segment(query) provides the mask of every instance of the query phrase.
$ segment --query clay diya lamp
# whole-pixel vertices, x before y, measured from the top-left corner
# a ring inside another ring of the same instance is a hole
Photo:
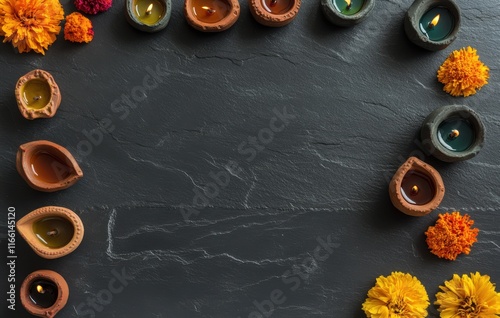
[[[460,10],[454,0],[416,0],[410,7],[405,17],[404,24],[405,31],[410,41],[423,48],[432,51],[442,50],[447,47],[456,39],[461,23]]]
[[[132,26],[141,31],[148,32],[157,32],[163,29],[167,26],[171,16],[172,8],[171,0],[126,0],[125,12],[127,20]]]
[[[389,185],[389,192],[390,198],[394,206],[403,213],[413,216],[422,216],[427,214],[436,209],[441,202],[444,196],[445,190],[442,178],[437,170],[415,157],[410,157],[397,171],[393,177]]]
[[[80,244],[84,235],[84,227],[82,221],[76,213],[67,208],[55,206],[47,206],[34,210],[19,220],[16,224],[19,233],[35,252],[38,255],[46,259],[53,259],[62,257],[74,251]]]
[[[83,173],[75,159],[68,150],[61,146],[52,142],[43,140],[26,143],[20,146],[17,153],[16,162],[16,166],[17,170],[23,179],[34,189],[45,192],[52,192],[68,188],[83,177]]]
[[[301,0],[248,0],[250,10],[256,21],[263,25],[273,27],[279,27],[287,25],[296,17],[299,11],[301,3]]]
[[[238,0],[185,0],[184,11],[188,24],[194,28],[203,32],[218,32],[226,30],[232,26],[237,20],[240,14],[240,6]]]
[[[321,4],[323,12],[328,20],[333,24],[344,27],[352,26],[359,23],[365,19],[373,9],[375,4],[375,0],[322,0]]]
[[[461,105],[447,105],[439,108],[432,112],[425,120],[421,129],[421,137],[422,143],[426,148],[430,154],[443,161],[448,162],[454,162],[466,160],[472,158],[477,155],[482,148],[484,143],[485,129],[483,124],[477,113],[467,106]]]
[[[20,299],[23,306],[30,314],[39,317],[52,318],[66,305],[69,295],[69,288],[67,283],[61,275],[53,271],[47,270],[39,270],[28,275],[21,285],[20,292]]]
[[[54,116],[61,102],[61,94],[59,88],[51,74],[42,70],[38,69],[30,72],[20,78],[17,83],[15,89],[15,94],[18,107],[23,117],[32,120],[38,118],[50,118]]]

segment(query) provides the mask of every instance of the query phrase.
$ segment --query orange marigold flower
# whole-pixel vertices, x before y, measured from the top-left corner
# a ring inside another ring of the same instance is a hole
[[[476,228],[472,229],[471,227],[474,223],[466,213],[463,217],[459,212],[456,211],[451,213],[439,214],[439,218],[434,226],[429,226],[425,234],[427,236],[426,241],[431,252],[441,258],[444,258],[450,260],[455,260],[458,255],[462,253],[469,254],[471,247],[477,240],[479,229]]]
[[[64,12],[59,0],[0,0],[0,35],[4,36],[4,42],[12,42],[12,44],[20,53],[27,52],[32,50],[38,53],[45,54],[45,50],[54,42],[61,29],[60,23],[64,18]]]
[[[74,12],[66,17],[66,22],[64,28],[64,38],[69,41],[83,43],[83,42],[88,43],[93,40],[94,33],[91,21],[87,18],[78,12]]]
[[[489,68],[479,60],[479,55],[477,55],[477,50],[469,46],[469,47],[454,51],[450,55],[441,66],[437,73],[438,80],[446,86],[442,89],[453,96],[462,96],[466,97],[474,94],[483,86],[488,83],[489,73]]]

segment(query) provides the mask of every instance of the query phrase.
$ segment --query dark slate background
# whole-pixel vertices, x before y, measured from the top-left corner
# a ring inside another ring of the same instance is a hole
[[[282,291],[281,302],[268,317],[365,317],[360,308],[376,277],[396,271],[410,272],[424,282],[432,302],[439,285],[456,273],[482,272],[500,284],[498,207],[500,134],[498,104],[500,96],[498,48],[500,44],[500,8],[495,0],[458,1],[462,11],[462,27],[456,41],[447,49],[432,54],[409,43],[402,28],[403,18],[412,1],[378,1],[368,20],[355,27],[343,29],[330,25],[320,12],[319,1],[305,0],[297,19],[287,27],[272,29],[255,23],[244,0],[239,20],[229,31],[209,35],[191,29],[184,20],[182,1],[174,0],[173,16],[166,30],[156,34],[143,34],[126,24],[122,1],[115,1],[111,11],[92,17],[96,38],[88,45],[68,43],[60,36],[45,55],[15,53],[9,43],[0,45],[1,68],[0,89],[1,170],[1,252],[6,263],[7,207],[15,207],[18,219],[40,206],[60,205],[79,213],[86,227],[85,239],[75,252],[58,260],[42,260],[17,236],[17,291],[27,274],[38,269],[52,269],[65,276],[71,291],[69,302],[57,317],[92,317],[85,302],[100,296],[106,304],[94,317],[136,317],[159,318],[204,317],[257,317],[255,302],[267,306],[274,290]],[[410,154],[422,155],[416,142],[422,121],[436,107],[456,103],[471,106],[481,115],[487,130],[486,145],[476,159],[449,165],[424,157],[441,172],[446,186],[446,196],[438,210],[423,218],[407,217],[393,208],[388,197],[388,179]],[[86,176],[70,189],[54,193],[40,193],[28,187],[15,170],[15,155],[19,144],[42,138],[67,147],[75,156]],[[471,214],[481,232],[470,254],[450,263],[427,252],[424,230],[435,222],[438,213],[454,210]],[[465,99],[448,96],[436,79],[437,68],[452,51],[470,45],[477,48],[482,60],[492,69],[490,83],[474,96]],[[50,120],[28,121],[21,117],[13,95],[16,79],[37,67],[52,72],[64,96],[58,114]],[[284,110],[296,117],[252,158],[246,152],[248,139],[266,131],[273,116]],[[162,83],[132,108],[114,113],[113,102],[139,91],[148,69],[162,66]],[[207,207],[192,205],[195,192],[211,184],[210,172],[231,171],[229,183],[210,199]],[[108,285],[115,273],[124,271],[135,278],[109,301]],[[329,236],[335,247],[326,260],[310,261],[320,239]],[[87,155],[85,131],[98,139],[99,126],[113,126]],[[2,300],[2,317],[29,317],[18,300],[15,313],[7,309],[7,302]],[[2,298],[6,295],[7,266],[1,266]],[[184,221],[182,208],[195,208],[200,212]],[[64,0],[66,14],[74,10],[72,3]],[[230,170],[231,161],[241,169]],[[430,317],[438,314],[430,305]]]

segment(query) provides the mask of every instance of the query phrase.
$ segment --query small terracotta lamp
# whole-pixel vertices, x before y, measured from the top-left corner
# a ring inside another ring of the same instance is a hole
[[[322,0],[321,4],[323,12],[328,20],[333,24],[344,27],[352,26],[359,23],[365,19],[373,9],[375,4],[375,0]]]
[[[468,107],[463,105],[447,105],[439,108],[433,111],[425,120],[421,129],[421,137],[422,143],[431,155],[445,162],[454,162],[466,160],[475,157],[482,148],[484,143],[485,129],[483,124],[479,116],[475,111]]]
[[[84,227],[82,222],[78,215],[67,208],[55,206],[47,206],[34,210],[19,220],[16,224],[19,233],[35,252],[38,255],[46,259],[53,259],[62,257],[74,251],[80,244],[84,235]]]
[[[39,317],[52,318],[66,305],[69,295],[69,288],[67,283],[61,275],[53,271],[47,270],[39,270],[28,275],[21,285],[20,292],[20,299],[23,306],[30,314]]]
[[[460,26],[461,21],[460,14],[460,10],[454,0],[415,0],[407,12],[404,22],[405,31],[409,40],[415,44],[425,49],[432,51],[442,50],[447,47],[456,39]]]
[[[299,11],[301,3],[301,0],[248,0],[250,10],[256,21],[263,25],[273,27],[281,27],[290,23],[297,15]]]
[[[125,10],[127,21],[135,28],[141,31],[148,32],[157,32],[163,29],[167,26],[171,16],[172,8],[171,0],[126,0]]]
[[[391,201],[396,208],[407,215],[416,216],[424,216],[437,208],[441,202],[444,196],[445,190],[442,178],[437,170],[415,157],[410,157],[397,171],[393,177],[389,185],[389,193]]]
[[[43,70],[36,69],[21,77],[18,81],[15,88],[15,94],[18,107],[23,117],[32,120],[38,118],[50,118],[54,116],[61,102],[61,94],[59,88],[51,74]]]
[[[238,0],[185,0],[184,11],[188,24],[197,30],[204,32],[220,32],[229,29],[237,20],[240,14],[240,6]]]
[[[61,146],[52,142],[43,140],[26,143],[20,146],[17,153],[16,162],[16,166],[17,170],[23,179],[34,189],[45,192],[52,192],[68,188],[83,177],[83,173],[75,159],[68,150]]]

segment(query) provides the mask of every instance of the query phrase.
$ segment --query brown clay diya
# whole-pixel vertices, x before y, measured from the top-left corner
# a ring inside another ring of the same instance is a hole
[[[194,28],[200,31],[207,32],[218,32],[226,30],[232,26],[238,19],[240,12],[240,6],[238,0],[185,0],[184,12],[188,23]]]
[[[52,318],[66,305],[69,295],[69,288],[67,283],[61,275],[53,271],[47,270],[39,270],[28,275],[21,285],[20,292],[20,297],[23,307],[31,314],[38,317]]]
[[[76,213],[69,209],[63,207],[53,206],[47,206],[34,210],[19,220],[16,224],[19,233],[35,252],[38,255],[47,259],[53,259],[62,257],[74,251],[80,244],[84,235],[84,227],[82,221]]]
[[[428,214],[439,206],[444,196],[445,190],[443,181],[438,171],[429,165],[415,157],[410,157],[397,171],[390,182],[389,189],[390,198],[394,206],[403,213],[413,216],[422,216]]]
[[[279,27],[287,25],[295,18],[299,11],[301,3],[301,0],[248,0],[250,9],[251,12],[256,21],[263,25],[273,27]]]
[[[61,94],[59,88],[51,74],[43,70],[36,69],[21,77],[16,84],[15,94],[19,110],[24,117],[31,120],[38,118],[50,118],[54,116],[61,102]]]
[[[75,159],[68,150],[61,146],[52,142],[42,140],[27,143],[20,146],[17,153],[16,162],[16,167],[19,173],[31,188],[45,192],[52,192],[68,188],[83,177],[83,173]]]

